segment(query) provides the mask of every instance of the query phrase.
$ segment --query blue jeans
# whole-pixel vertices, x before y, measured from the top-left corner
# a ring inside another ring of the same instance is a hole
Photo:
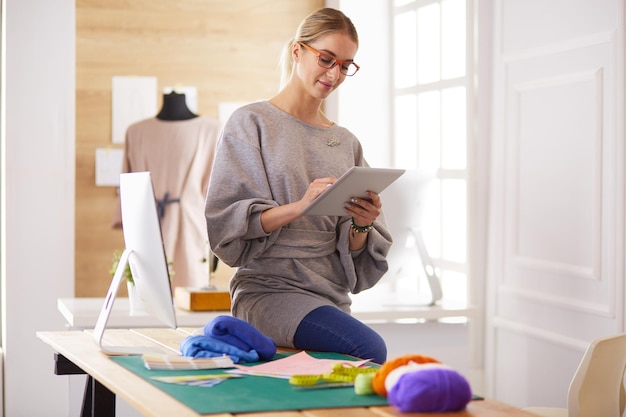
[[[294,338],[294,345],[297,349],[306,350],[343,353],[364,359],[372,359],[374,363],[383,364],[386,360],[387,350],[385,342],[379,334],[363,323],[335,307],[327,306],[322,306],[308,313],[297,328]]]

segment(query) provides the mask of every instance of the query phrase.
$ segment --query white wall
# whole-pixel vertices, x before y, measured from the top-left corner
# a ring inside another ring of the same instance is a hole
[[[4,236],[0,262],[2,266],[2,318],[4,358],[4,415],[8,417],[31,416],[67,416],[68,377],[54,376],[53,371],[53,351],[35,337],[38,330],[63,330],[64,323],[56,305],[57,298],[73,296],[74,258],[75,74],[75,5],[73,0],[3,0],[6,12],[5,38],[6,42],[6,83],[2,87],[6,97],[4,129],[2,140],[2,188],[4,196],[0,210],[3,216],[0,228]]]
[[[624,331],[624,266],[626,262],[624,247],[625,156],[624,151],[624,0],[494,0],[493,129],[491,163],[492,186],[488,210],[491,224],[488,283],[489,287],[485,369],[489,396],[517,406],[565,406],[570,381],[587,346],[592,339]]]

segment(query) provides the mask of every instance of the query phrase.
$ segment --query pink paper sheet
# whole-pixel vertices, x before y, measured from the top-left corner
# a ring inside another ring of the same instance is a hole
[[[334,364],[349,364],[358,368],[371,360],[352,361],[348,360],[316,359],[304,351],[286,357],[285,358],[253,366],[249,366],[235,365],[236,370],[228,371],[230,373],[275,377],[278,378],[288,378],[293,375],[320,375],[331,371]]]

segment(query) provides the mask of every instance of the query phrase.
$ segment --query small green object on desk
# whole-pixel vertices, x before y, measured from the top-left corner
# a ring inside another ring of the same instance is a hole
[[[354,387],[355,393],[358,395],[370,395],[375,394],[372,383],[374,377],[374,373],[363,373],[357,375],[355,380]]]

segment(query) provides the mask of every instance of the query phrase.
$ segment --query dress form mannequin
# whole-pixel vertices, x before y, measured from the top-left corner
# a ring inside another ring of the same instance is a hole
[[[216,144],[220,133],[220,122],[208,117],[194,114],[187,105],[185,94],[165,92],[163,96],[162,108],[157,115],[134,123],[127,128],[122,168],[122,172],[135,172],[150,171],[157,203],[161,210],[161,228],[166,256],[173,262],[175,273],[172,277],[172,287],[198,288],[207,286],[210,282],[209,269],[212,263],[207,263],[206,223],[203,217],[195,214],[203,211]],[[121,228],[121,211],[118,204],[113,220],[113,227]]]
[[[197,117],[187,106],[185,94],[179,94],[175,92],[171,92],[171,93],[163,95],[163,105],[156,117],[161,120],[168,121],[178,121],[191,119]]]

